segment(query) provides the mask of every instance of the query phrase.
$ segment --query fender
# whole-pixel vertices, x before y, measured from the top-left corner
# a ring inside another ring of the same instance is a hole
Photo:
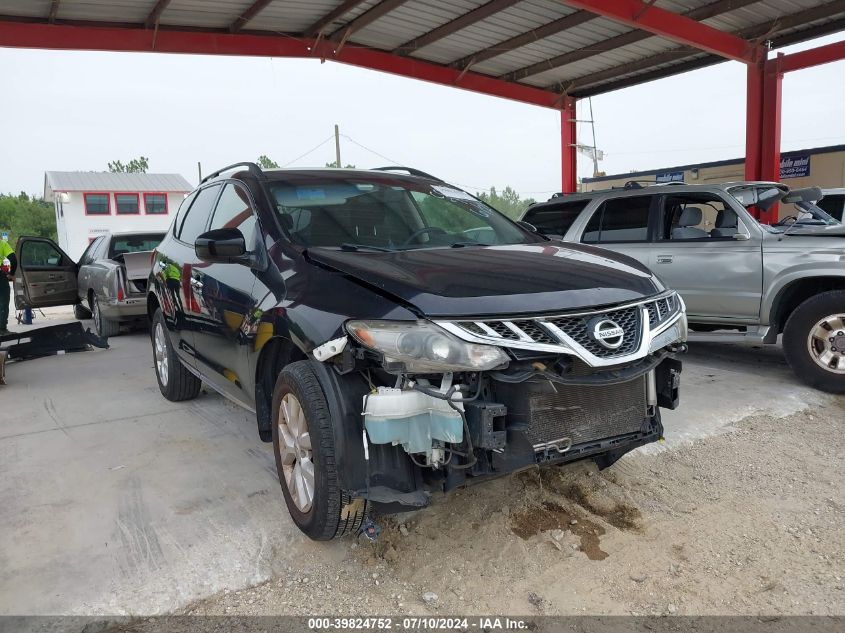
[[[812,262],[792,267],[779,273],[774,279],[767,283],[768,289],[762,300],[761,313],[761,325],[776,325],[774,319],[785,291],[794,283],[811,282],[822,279],[839,278],[845,285],[845,262],[840,263],[838,267],[831,264],[821,268],[817,262]]]

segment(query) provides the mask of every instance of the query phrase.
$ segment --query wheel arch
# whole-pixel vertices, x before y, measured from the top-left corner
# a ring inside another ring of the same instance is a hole
[[[160,308],[160,304],[156,293],[150,292],[147,296],[147,308],[146,308],[148,317],[151,323],[156,311]]]
[[[789,317],[798,306],[808,299],[821,293],[834,290],[845,290],[845,276],[824,275],[826,276],[807,277],[791,281],[778,291],[769,312],[770,323],[775,333],[782,333]]]
[[[255,365],[255,391],[256,413],[259,434],[262,440],[266,442],[271,441],[272,409],[273,392],[276,380],[279,374],[285,366],[293,362],[307,359],[306,354],[289,339],[278,335],[271,338],[262,346]]]

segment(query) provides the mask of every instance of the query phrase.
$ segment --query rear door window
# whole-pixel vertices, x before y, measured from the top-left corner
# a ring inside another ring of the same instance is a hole
[[[533,209],[529,209],[525,216],[524,220],[536,227],[541,234],[556,237],[563,237],[580,214],[591,200],[581,200],[551,205],[546,205]]]
[[[639,196],[618,198],[606,201],[596,210],[587,225],[581,242],[588,243],[609,243],[642,242],[648,241],[648,233],[650,213],[653,196]]]
[[[181,241],[189,244],[193,244],[198,236],[204,232],[207,225],[209,217],[220,190],[220,185],[213,185],[208,187],[201,189],[193,203],[187,211],[180,230],[179,237]]]

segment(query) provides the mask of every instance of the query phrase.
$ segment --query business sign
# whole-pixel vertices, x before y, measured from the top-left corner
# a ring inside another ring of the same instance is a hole
[[[684,181],[684,171],[675,171],[673,172],[665,172],[656,174],[656,178],[655,179],[656,183],[680,182]]]
[[[782,157],[780,163],[780,180],[789,178],[806,177],[810,175],[810,154],[802,154],[804,155],[786,156]]]

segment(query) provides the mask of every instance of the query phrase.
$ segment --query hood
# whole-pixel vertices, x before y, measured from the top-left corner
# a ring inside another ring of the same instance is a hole
[[[787,238],[793,236],[845,237],[845,224],[827,225],[808,225],[804,226],[800,225],[793,228],[792,226],[788,227],[788,232],[780,234]]]
[[[554,242],[535,244],[480,247],[421,249],[391,252],[348,252],[317,248],[307,251],[311,261],[330,267],[416,308],[418,312],[430,317],[452,317],[509,314],[551,313],[636,300],[659,292],[662,288],[647,269],[634,259],[592,247]]]

